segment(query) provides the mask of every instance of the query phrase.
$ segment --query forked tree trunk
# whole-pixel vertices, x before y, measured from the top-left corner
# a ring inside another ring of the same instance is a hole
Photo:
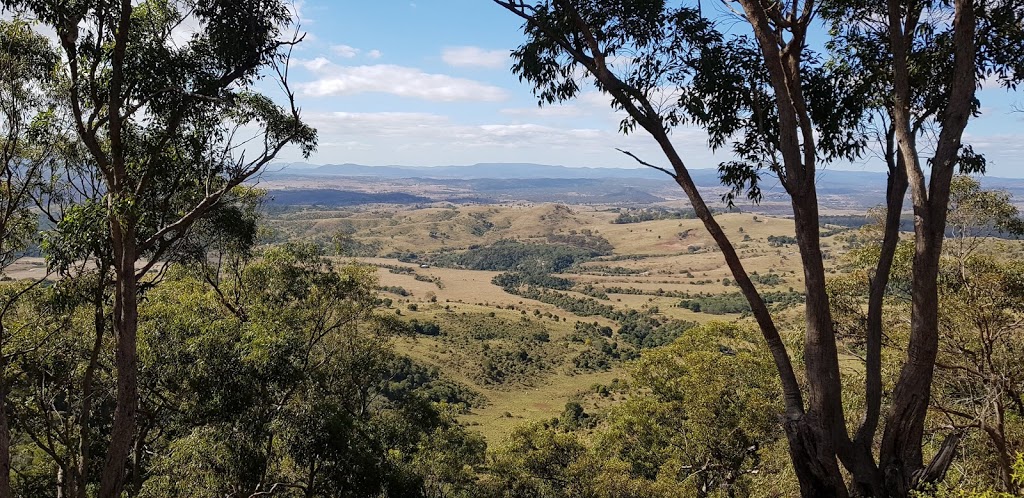
[[[938,328],[938,274],[946,223],[951,180],[958,161],[962,135],[968,121],[976,88],[975,59],[975,38],[976,20],[973,2],[969,0],[955,0],[953,44],[955,48],[949,102],[942,114],[941,129],[931,163],[930,178],[926,181],[911,124],[910,105],[911,100],[908,52],[916,21],[904,19],[901,2],[888,0],[890,40],[893,54],[893,121],[900,151],[903,156],[912,193],[915,221],[915,251],[912,274],[911,327],[906,359],[896,386],[880,449],[880,466],[888,493],[897,496],[905,496],[923,483],[941,478],[950,464],[959,435],[948,437],[937,457],[926,467],[923,462],[922,449],[925,420],[929,406],[939,339]]]
[[[804,458],[811,458],[814,462],[801,462],[798,454],[791,455],[805,496],[848,496],[848,491],[839,466],[839,456],[850,453],[850,440],[846,428],[836,341],[826,285],[826,278],[820,244],[820,224],[815,184],[817,153],[811,113],[804,95],[801,67],[806,31],[814,6],[810,0],[801,8],[793,1],[789,41],[781,36],[781,27],[773,28],[769,12],[772,8],[759,1],[740,0],[752,29],[768,73],[778,114],[779,135],[776,147],[782,158],[781,180],[790,196],[795,222],[795,231],[804,271],[805,295],[805,349],[804,356],[808,397],[806,427],[801,430],[800,445],[806,446]]]

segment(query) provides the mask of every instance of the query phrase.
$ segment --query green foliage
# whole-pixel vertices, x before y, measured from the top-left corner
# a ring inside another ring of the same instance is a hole
[[[551,244],[562,244],[570,246],[599,255],[609,255],[613,253],[614,248],[607,239],[594,233],[588,229],[584,229],[578,233],[571,229],[569,234],[557,233],[549,234],[546,238],[547,242]]]
[[[790,236],[770,235],[767,240],[771,247],[783,247],[788,245],[792,245],[797,243],[795,237]]]
[[[414,333],[429,336],[435,336],[440,335],[441,331],[440,327],[436,323],[430,322],[420,322],[416,319],[412,319],[409,324]]]
[[[492,280],[492,283],[506,289],[506,291],[514,291],[523,286],[531,286],[557,290],[570,290],[574,285],[572,281],[564,278],[542,273],[512,272],[506,272],[495,276]]]
[[[777,286],[786,283],[786,280],[779,275],[771,272],[764,274],[760,274],[756,271],[748,275],[753,283],[768,286]]]
[[[577,322],[573,333],[569,335],[567,339],[570,343],[581,344],[587,347],[578,353],[572,360],[574,371],[581,372],[608,371],[615,364],[623,360],[633,359],[636,355],[635,351],[625,348],[620,348],[618,342],[612,339],[613,333],[611,327],[601,326],[597,323]],[[621,339],[628,340],[626,336],[620,335]]]
[[[935,497],[942,498],[1011,498],[1019,497],[1020,493],[1000,491],[990,489],[981,491],[967,492],[960,490],[941,488],[934,494]],[[1013,465],[1013,469],[1012,480],[1020,489],[1024,489],[1024,454],[1018,454]]]
[[[353,257],[373,257],[377,256],[381,249],[381,245],[380,241],[363,242],[353,237],[349,234],[340,232],[334,235],[332,242],[334,251],[338,256]]]
[[[502,271],[520,271],[539,274],[560,272],[577,263],[589,260],[594,257],[610,253],[610,249],[599,245],[595,248],[556,243],[552,244],[526,243],[508,240],[501,240],[489,246],[472,249],[459,253],[447,253],[435,255],[430,259],[435,265],[456,267],[477,270]]]
[[[640,223],[648,221],[672,219],[694,219],[696,216],[692,209],[673,210],[657,208],[643,208],[645,209],[624,210],[611,222],[614,224],[629,224]]]
[[[625,312],[619,311],[613,306],[601,303],[597,300],[589,297],[583,298],[573,296],[563,292],[553,291],[535,287],[528,287],[524,288],[505,288],[506,292],[553,305],[559,308],[579,316],[602,316],[614,320],[619,320]]]
[[[693,328],[669,346],[646,352],[632,367],[635,381],[628,400],[597,417],[586,413],[578,403],[568,403],[561,417],[549,423],[535,423],[517,428],[495,453],[490,478],[483,481],[485,496],[597,497],[648,496],[739,496],[751,494],[761,480],[760,473],[771,479],[772,466],[762,461],[762,454],[781,443],[782,433],[775,419],[781,407],[781,390],[775,378],[771,358],[758,343],[760,339],[754,331],[734,325],[711,324]]]
[[[1007,235],[1018,237],[1024,235],[1024,220],[1007,192],[982,189],[978,180],[962,175],[952,179],[948,212],[947,230],[951,236],[950,247],[956,257],[962,259],[971,256],[982,242],[981,236]]]
[[[470,376],[480,385],[492,385],[531,384],[539,373],[549,370],[555,365],[544,352],[536,347],[535,343],[544,341],[519,340],[511,343],[497,342],[481,350],[482,357],[479,364],[479,368],[470,372]]]
[[[33,199],[39,195],[39,185],[44,179],[44,165],[50,158],[50,151],[47,143],[40,138],[47,136],[53,125],[52,102],[49,93],[55,79],[56,55],[47,38],[34,32],[29,23],[16,19],[0,21],[0,273],[26,250],[38,244],[37,221],[38,215],[33,208]]]
[[[507,389],[538,384],[560,364],[568,350],[564,343],[551,341],[549,332],[541,321],[529,320],[525,317],[516,321],[491,313],[445,314],[443,325],[437,338],[451,356],[448,362],[453,368],[457,368],[476,384],[494,389]]]
[[[743,295],[739,293],[725,294],[691,297],[681,300],[678,306],[689,309],[694,312],[698,312],[717,315],[741,313],[749,313],[751,309],[749,304]],[[775,309],[783,309],[797,305],[804,301],[804,294],[794,291],[765,292],[761,294],[764,301]]]
[[[380,289],[387,292],[398,295],[398,296],[407,297],[412,295],[411,291],[409,291],[403,287],[399,286],[381,286]]]
[[[655,348],[671,343],[696,325],[694,322],[679,320],[661,320],[640,314],[633,313],[625,316],[621,322],[621,327],[618,332],[619,337],[625,342],[632,345],[638,349]]]
[[[140,312],[140,407],[147,414],[140,428],[145,459],[139,461],[136,494],[144,497],[229,496],[273,491],[289,496],[363,496],[381,494],[412,496],[460,494],[473,483],[472,466],[481,464],[485,446],[479,436],[467,434],[454,420],[455,414],[484,403],[480,395],[391,350],[391,338],[408,327],[377,312],[374,267],[332,265],[313,245],[291,244],[257,253],[234,271],[203,276],[209,267],[172,267],[163,283],[149,292]],[[63,280],[59,286],[39,287],[11,320],[33,319],[31,327],[19,327],[18,343],[34,346],[18,367],[21,379],[11,395],[20,408],[12,431],[20,454],[38,456],[16,460],[17,492],[40,497],[35,489],[57,490],[52,455],[70,454],[79,438],[79,428],[48,425],[53,416],[79,421],[83,400],[77,389],[86,370],[95,332],[88,280]],[[109,362],[114,341],[105,333],[91,399],[94,410],[86,428],[99,452],[109,436],[114,391]],[[96,459],[89,464],[90,481],[98,476]],[[59,398],[67,401],[56,404],[35,402]]]

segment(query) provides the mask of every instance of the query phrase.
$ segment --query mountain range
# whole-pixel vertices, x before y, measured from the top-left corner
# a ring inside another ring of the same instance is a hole
[[[648,204],[682,198],[682,193],[663,172],[650,168],[614,168],[572,167],[527,163],[482,163],[460,166],[371,166],[355,164],[276,163],[261,178],[269,190],[280,192],[278,203],[301,204],[302,198],[317,199],[316,204],[339,205],[371,203],[383,194],[405,193],[416,197],[394,197],[411,202],[430,200],[501,202],[523,200],[527,201],[608,204]],[[824,205],[855,208],[876,205],[884,200],[887,172],[824,169],[819,172],[817,181],[818,191]],[[697,185],[707,190],[708,200],[718,198],[724,191],[716,169],[691,169],[690,173]],[[1024,202],[1024,179],[985,177],[981,180],[985,187],[1006,190],[1020,203]],[[762,181],[766,201],[788,204],[784,191],[775,178],[767,174]],[[358,192],[375,194],[368,197]],[[332,197],[338,197],[338,202],[331,202]]]

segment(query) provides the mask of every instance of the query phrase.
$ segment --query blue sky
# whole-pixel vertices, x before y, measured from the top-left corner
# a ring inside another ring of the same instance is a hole
[[[604,96],[589,90],[574,102],[540,110],[528,87],[510,73],[509,52],[521,43],[520,20],[488,0],[305,0],[296,4],[307,38],[293,56],[292,83],[306,119],[320,130],[320,146],[309,162],[320,164],[347,162],[374,165],[451,165],[484,162],[531,162],[571,166],[634,167],[632,160],[615,151],[616,147],[628,149],[656,165],[664,163],[652,139],[641,133],[629,137],[616,133],[618,120]],[[969,126],[966,140],[988,156],[991,176],[1024,177],[1024,115],[1009,112],[1013,102],[1024,101],[1023,96],[988,86],[980,92],[984,113]],[[729,158],[725,153],[712,155],[700,130],[683,128],[674,133],[675,143],[692,169],[712,167]],[[835,169],[881,170],[880,162],[869,159],[858,163],[830,165]],[[298,154],[289,150],[281,160],[299,161]]]

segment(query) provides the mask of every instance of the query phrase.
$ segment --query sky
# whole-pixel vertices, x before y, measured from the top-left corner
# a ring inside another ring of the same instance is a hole
[[[656,165],[665,163],[652,138],[641,132],[626,137],[617,132],[620,117],[610,109],[609,98],[590,88],[570,103],[539,108],[528,84],[520,82],[510,70],[510,52],[523,42],[520,19],[488,0],[299,0],[296,7],[306,38],[292,56],[291,83],[306,120],[319,130],[319,149],[307,162],[315,164],[343,164],[432,166],[498,162],[526,162],[581,167],[640,167],[637,163],[614,149],[623,148]],[[970,123],[964,139],[989,158],[989,176],[1024,177],[1024,113],[1011,113],[1012,105],[1024,101],[1024,96],[986,85],[979,93],[983,114]],[[680,128],[673,132],[673,141],[690,168],[711,168],[731,158],[727,152],[711,153],[706,144],[706,135],[698,129]],[[855,163],[833,164],[828,168],[869,171],[883,171],[882,162],[869,158]],[[296,150],[288,150],[280,158],[282,162],[303,161]]]

